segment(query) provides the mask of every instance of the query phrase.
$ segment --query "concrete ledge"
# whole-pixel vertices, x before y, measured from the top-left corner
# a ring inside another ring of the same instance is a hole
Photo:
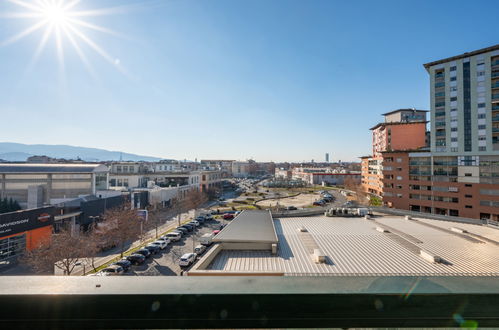
[[[189,273],[193,271],[206,269],[213,260],[218,254],[219,252],[223,250],[222,244],[216,244],[215,246],[210,249],[209,250],[197,263],[195,263],[191,270],[190,269]]]
[[[230,271],[208,270],[198,270],[192,271],[192,270],[185,274],[188,276],[284,276],[284,272],[273,272],[257,271],[251,272],[253,271]]]

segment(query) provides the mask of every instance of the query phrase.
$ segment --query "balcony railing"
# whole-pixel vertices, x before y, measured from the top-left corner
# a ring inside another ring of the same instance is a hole
[[[499,121],[499,116],[494,116],[490,119],[492,119],[492,121]]]
[[[446,171],[434,171],[434,174],[432,175],[441,176],[457,176],[458,174],[457,172],[451,171],[450,172]]]
[[[499,133],[499,128],[492,128],[492,132],[495,133]]]
[[[431,162],[427,161],[429,162],[420,161],[422,162],[415,161],[411,161],[410,160],[409,165],[425,166],[430,166],[431,164]]]
[[[431,175],[431,172],[429,171],[410,171],[409,174],[412,175],[418,175],[427,176]]]
[[[380,274],[360,277],[358,273],[342,276],[323,277],[303,273],[283,277],[233,276],[202,278],[156,276],[148,278],[127,277],[115,278],[41,277],[11,277],[1,282],[0,293],[1,304],[0,319],[3,329],[26,328],[69,328],[78,329],[101,328],[347,328],[454,327],[458,328],[497,327],[499,323],[499,310],[496,305],[499,298],[498,276],[384,276]]]

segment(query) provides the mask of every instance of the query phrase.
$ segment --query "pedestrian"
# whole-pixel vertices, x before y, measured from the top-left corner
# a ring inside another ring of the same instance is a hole
[[[181,269],[180,276],[183,276],[184,271],[182,270]]]

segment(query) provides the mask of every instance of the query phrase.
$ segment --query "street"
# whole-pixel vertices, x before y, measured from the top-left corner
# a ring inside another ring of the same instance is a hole
[[[179,242],[174,242],[157,254],[147,258],[145,263],[141,265],[131,267],[124,275],[133,276],[156,276],[160,275],[167,276],[173,276],[180,275],[181,270],[182,270],[178,264],[178,260],[180,256],[186,253],[191,253],[196,245],[199,245],[198,240],[203,234],[210,233],[214,230],[219,229],[221,224],[225,224],[229,222],[225,220],[221,218],[205,222],[202,226],[201,224],[196,231],[183,236]],[[209,248],[203,253],[207,253]],[[188,271],[188,268],[183,269]]]

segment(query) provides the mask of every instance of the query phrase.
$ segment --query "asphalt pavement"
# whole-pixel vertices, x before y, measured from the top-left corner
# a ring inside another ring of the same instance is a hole
[[[182,270],[186,271],[191,267],[185,268],[181,268],[178,263],[181,255],[188,253],[192,253],[195,246],[199,245],[199,238],[204,234],[213,232],[213,230],[218,230],[221,224],[225,224],[229,221],[221,219],[214,219],[199,226],[196,232],[185,235],[183,237],[180,241],[171,243],[168,247],[156,254],[146,259],[145,263],[141,265],[131,267],[129,271],[123,274],[129,276],[179,276]],[[210,247],[203,253],[206,254]]]

